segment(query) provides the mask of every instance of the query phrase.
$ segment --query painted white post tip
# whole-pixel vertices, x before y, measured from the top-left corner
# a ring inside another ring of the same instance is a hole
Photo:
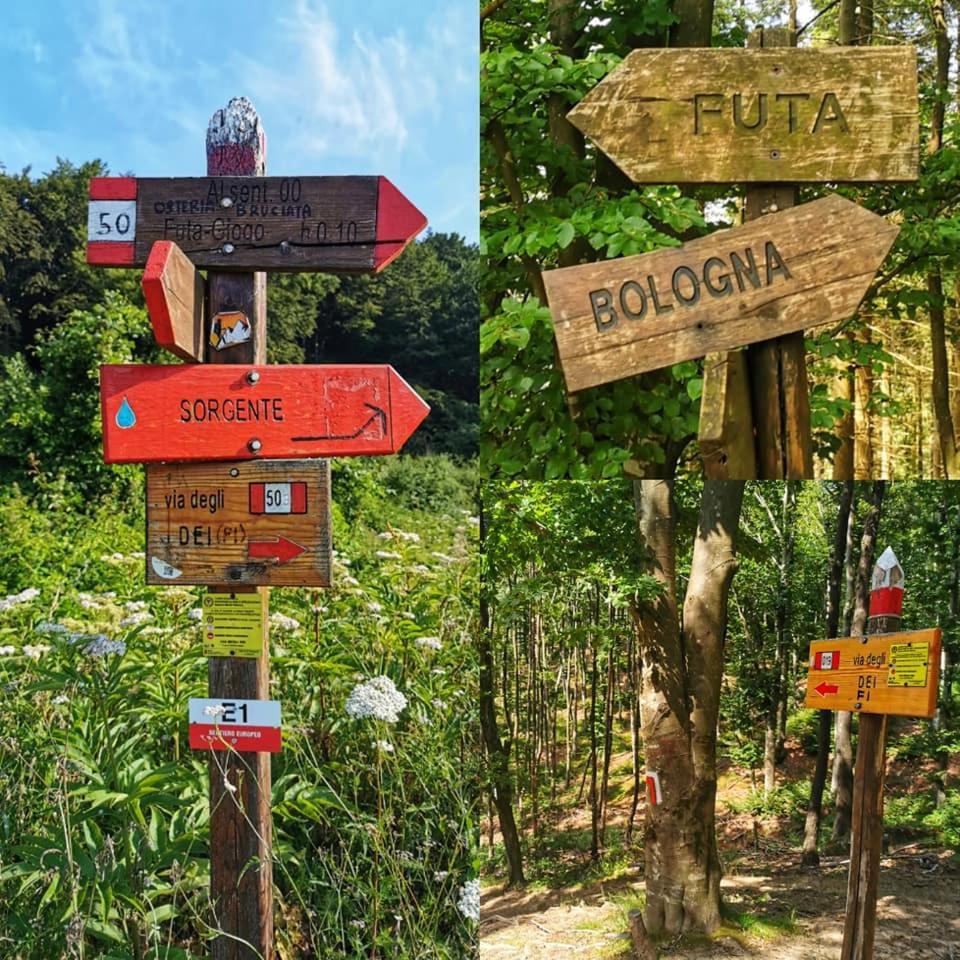
[[[899,562],[892,548],[888,546],[883,552],[877,560],[875,565],[881,569],[888,570],[894,567],[899,566]]]
[[[217,146],[229,143],[235,144],[258,140],[262,132],[258,113],[249,99],[243,96],[232,98],[225,107],[214,112],[208,124],[207,143],[211,146]]]

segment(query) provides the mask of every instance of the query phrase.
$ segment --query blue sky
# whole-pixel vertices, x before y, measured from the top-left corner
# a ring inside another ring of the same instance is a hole
[[[149,176],[202,176],[205,172],[204,137],[210,115],[235,95],[248,95],[259,112],[268,139],[267,170],[273,175],[376,174],[388,176],[426,215],[434,231],[457,232],[474,242],[478,233],[478,53],[476,4],[469,0],[139,0],[5,0],[0,19],[0,161],[10,173],[30,165],[35,176],[52,169],[58,156],[78,164],[99,157],[115,172]]]

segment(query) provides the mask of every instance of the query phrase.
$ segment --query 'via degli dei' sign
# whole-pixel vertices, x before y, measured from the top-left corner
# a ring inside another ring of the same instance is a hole
[[[834,195],[654,253],[546,271],[543,275],[567,389],[571,392],[825,323],[838,322],[854,313],[899,229],[844,198]]]
[[[917,179],[919,167],[919,116],[916,50],[912,47],[875,47],[744,49],[666,49],[633,51],[570,112],[569,119],[636,182],[692,182],[907,181]]]

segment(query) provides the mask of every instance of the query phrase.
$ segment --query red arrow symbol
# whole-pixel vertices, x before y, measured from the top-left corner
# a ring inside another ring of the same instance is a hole
[[[290,561],[306,551],[306,547],[301,546],[285,537],[281,536],[273,540],[267,541],[252,541],[248,543],[248,558],[275,559],[279,565]]]
[[[823,681],[814,688],[821,696],[825,696],[829,694],[836,694],[839,690],[839,686],[836,684],[827,683],[826,681]]]

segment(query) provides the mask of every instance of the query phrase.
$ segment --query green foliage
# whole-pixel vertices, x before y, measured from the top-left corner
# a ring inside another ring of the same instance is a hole
[[[352,503],[335,512],[336,583],[329,591],[273,590],[270,608],[290,619],[271,627],[271,673],[284,713],[284,749],[273,758],[274,871],[280,956],[369,956],[375,940],[383,956],[453,960],[471,952],[475,929],[456,909],[460,886],[477,872],[477,768],[475,666],[471,637],[476,609],[475,524],[459,504],[472,505],[470,475],[447,459],[406,458],[376,472],[367,465],[341,472],[337,489],[353,489]],[[202,591],[144,586],[140,503],[106,505],[94,517],[43,508],[16,490],[0,499],[0,592],[40,591],[0,610],[0,770],[0,943],[15,943],[20,960],[45,960],[53,956],[171,959],[207,956],[215,922],[209,903],[208,762],[187,747],[187,699],[207,693],[199,624],[190,614]],[[388,675],[409,701],[397,723],[348,717],[343,704],[359,678]],[[94,634],[126,644],[123,655],[91,656],[86,650]],[[363,505],[379,488],[382,504],[375,517]],[[387,497],[380,486],[388,476],[395,483]]]
[[[818,749],[819,711],[801,708],[788,716],[786,726],[787,735],[798,740],[805,754],[809,756],[816,756]]]

